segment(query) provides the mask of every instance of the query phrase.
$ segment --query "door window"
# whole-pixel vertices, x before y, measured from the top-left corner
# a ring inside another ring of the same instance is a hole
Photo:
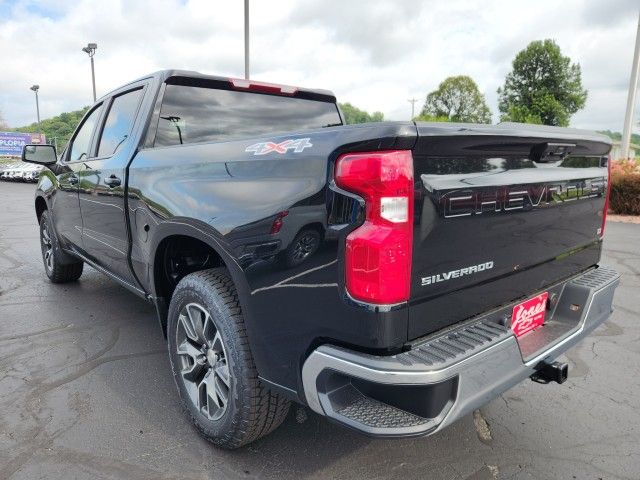
[[[116,153],[121,146],[125,143],[131,132],[134,122],[139,102],[143,91],[140,87],[139,89],[125,93],[114,98],[107,117],[101,137],[98,152],[98,157],[110,156]]]
[[[90,153],[89,151],[91,144],[91,140],[95,125],[99,118],[102,109],[102,105],[100,105],[91,112],[78,131],[73,141],[70,152],[69,161],[77,161],[87,159]]]

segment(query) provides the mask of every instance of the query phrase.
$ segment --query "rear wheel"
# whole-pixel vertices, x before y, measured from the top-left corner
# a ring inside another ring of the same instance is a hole
[[[46,209],[41,215],[40,222],[40,235],[42,255],[45,271],[49,279],[54,283],[64,283],[77,280],[82,275],[83,269],[83,261],[61,262],[59,245],[50,219],[49,213]]]
[[[227,448],[237,448],[270,433],[282,423],[289,409],[289,401],[272,392],[260,382],[249,346],[240,305],[234,285],[225,269],[218,268],[193,273],[184,277],[177,286],[170,304],[167,327],[169,354],[173,373],[184,408],[199,431],[214,444]]]
[[[322,237],[319,231],[313,228],[307,228],[300,231],[286,250],[282,254],[282,260],[285,266],[289,268],[295,267],[301,264],[315,253],[318,249],[321,243]]]

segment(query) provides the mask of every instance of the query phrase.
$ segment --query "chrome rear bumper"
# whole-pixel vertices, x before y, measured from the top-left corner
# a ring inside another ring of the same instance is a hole
[[[614,290],[619,282],[619,275],[609,268],[599,267],[555,287],[559,293],[557,302],[549,313],[547,321],[543,327],[517,340],[509,328],[504,326],[512,309],[510,305],[434,335],[407,351],[393,356],[373,356],[330,345],[323,345],[312,352],[303,365],[302,377],[306,401],[313,410],[340,423],[371,435],[389,437],[423,435],[434,433],[488,402],[534,373],[540,362],[553,360],[588,334],[611,315]]]

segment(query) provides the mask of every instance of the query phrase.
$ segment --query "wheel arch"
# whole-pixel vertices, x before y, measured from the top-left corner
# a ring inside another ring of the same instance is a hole
[[[326,230],[325,225],[324,225],[320,222],[310,222],[301,227],[298,231],[296,235],[305,230],[310,229],[317,230],[320,234],[323,238]]]
[[[175,287],[181,278],[193,272],[217,267],[225,267],[235,285],[245,317],[250,317],[248,297],[250,293],[243,271],[232,254],[225,246],[221,235],[213,227],[203,222],[195,220],[174,218],[158,225],[151,242],[148,270],[148,277],[150,281],[150,289],[163,333],[166,337],[166,330],[168,307]],[[167,284],[166,269],[169,249],[177,245],[183,252],[195,248],[214,256],[195,269],[187,268],[183,272],[179,272],[174,285]]]
[[[35,198],[35,210],[38,223],[39,223],[43,212],[49,208],[45,199],[42,195],[37,195]]]

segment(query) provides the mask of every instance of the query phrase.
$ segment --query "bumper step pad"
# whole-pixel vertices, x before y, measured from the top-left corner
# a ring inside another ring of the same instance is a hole
[[[601,288],[617,279],[619,277],[619,273],[611,268],[602,266],[593,270],[569,282],[576,285],[585,287],[596,290]]]
[[[414,365],[443,368],[473,354],[488,347],[491,343],[496,343],[511,335],[511,330],[505,326],[485,320],[486,321],[478,321],[463,327],[458,327],[454,330],[436,337],[425,343],[414,346],[412,350],[395,356],[394,358],[403,364],[409,366]]]
[[[382,428],[405,428],[419,426],[428,423],[428,420],[366,396],[360,392],[354,389],[349,394],[352,401],[335,413],[337,413],[357,423],[371,427]]]
[[[540,363],[552,361],[607,319],[611,313],[614,293],[619,281],[619,274],[610,268],[601,266],[574,278],[551,287],[558,293],[557,301],[544,327],[517,339],[507,325],[514,305],[507,305],[414,343],[408,351],[393,356],[377,356],[330,345],[322,345],[312,352],[303,366],[302,377],[307,403],[312,410],[346,426],[375,437],[403,437],[432,434],[486,403],[536,372]]]

